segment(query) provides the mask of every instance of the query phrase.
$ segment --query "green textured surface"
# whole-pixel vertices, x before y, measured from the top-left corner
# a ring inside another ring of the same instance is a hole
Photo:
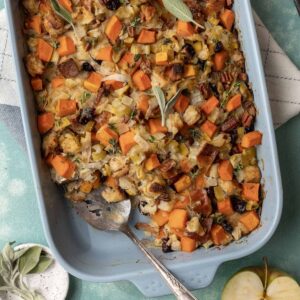
[[[221,266],[213,283],[210,287],[195,292],[199,299],[206,300],[216,300],[220,298],[220,293],[224,284],[233,273],[247,265],[260,264],[263,256],[268,256],[271,265],[281,268],[294,275],[300,281],[300,263],[299,259],[300,247],[299,231],[300,227],[300,220],[298,216],[300,209],[300,201],[299,197],[300,191],[300,161],[299,157],[300,149],[300,117],[298,116],[276,131],[276,136],[278,144],[284,191],[284,208],[282,220],[276,233],[269,243],[259,251],[248,257],[235,261],[226,263]],[[19,243],[30,242],[46,243],[42,230],[35,197],[27,155],[10,134],[8,129],[0,122],[0,248],[6,241],[15,240]],[[252,0],[253,6],[277,40],[296,64],[300,67],[300,29],[300,19],[297,15],[291,0]],[[95,299],[126,300],[145,299],[134,286],[127,282],[122,282],[106,284],[99,284],[84,282],[72,277],[68,299],[84,300]],[[171,295],[159,299],[174,299]],[[0,8],[4,1],[0,0]],[[286,7],[281,7],[284,2]]]
[[[251,0],[253,7],[263,22],[270,31],[275,39],[288,55],[295,64],[300,68],[300,18],[295,7],[293,0]]]

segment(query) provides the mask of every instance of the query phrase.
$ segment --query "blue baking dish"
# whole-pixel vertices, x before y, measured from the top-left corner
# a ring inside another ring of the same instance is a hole
[[[168,294],[169,290],[158,274],[146,260],[140,252],[124,234],[112,232],[102,232],[95,230],[77,216],[64,199],[62,191],[51,181],[48,169],[42,160],[40,148],[41,144],[40,138],[36,125],[36,114],[33,96],[26,71],[23,64],[23,58],[26,53],[26,48],[22,34],[22,18],[18,0],[5,0],[15,61],[20,100],[25,133],[37,197],[45,234],[50,247],[56,258],[69,273],[84,280],[98,282],[109,282],[121,280],[128,280],[134,283],[145,296],[157,296]],[[237,16],[237,26],[240,31],[240,36],[247,64],[247,70],[252,84],[258,110],[256,127],[263,132],[263,145],[259,147],[258,154],[263,175],[266,195],[262,211],[261,227],[240,241],[223,248],[200,249],[191,254],[181,253],[172,253],[164,254],[159,250],[153,250],[154,254],[190,289],[202,288],[210,284],[218,268],[223,262],[243,257],[256,251],[264,245],[272,236],[279,222],[282,208],[282,188],[271,114],[259,49],[249,0],[236,0],[234,8]],[[132,225],[143,217],[136,211],[133,216]],[[142,239],[142,233],[137,233]]]

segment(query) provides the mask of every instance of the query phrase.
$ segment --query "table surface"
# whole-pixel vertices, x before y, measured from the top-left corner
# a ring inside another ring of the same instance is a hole
[[[297,212],[300,211],[300,161],[299,157],[300,149],[300,115],[279,128],[276,132],[284,192],[284,207],[282,219],[278,229],[269,243],[255,254],[242,259],[223,264],[219,269],[212,285],[204,289],[195,291],[195,295],[204,300],[210,300],[219,299],[222,288],[229,277],[242,267],[260,264],[263,256],[268,256],[271,265],[285,270],[295,276],[300,282],[300,239],[299,235],[300,219]],[[0,123],[0,248],[8,241],[15,240],[19,243],[28,242],[46,243],[42,229],[27,155],[23,139],[17,138],[15,133],[8,130],[10,120],[4,117]],[[296,13],[292,0],[252,0],[253,7],[281,46],[298,67],[300,67],[300,18]],[[102,284],[84,282],[71,276],[69,294],[67,299],[108,299],[112,300],[139,299],[145,299],[139,291],[129,282],[122,282]],[[159,299],[174,299],[171,295]],[[21,125],[17,124],[14,128],[22,129]],[[3,8],[3,0],[0,0],[0,8]],[[16,108],[8,107],[7,112]],[[284,2],[286,7],[281,7]],[[13,121],[19,123],[18,119]]]

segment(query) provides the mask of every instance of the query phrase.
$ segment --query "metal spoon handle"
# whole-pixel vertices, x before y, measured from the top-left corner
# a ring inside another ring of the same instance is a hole
[[[160,261],[150,252],[147,249],[143,244],[136,236],[128,226],[126,226],[121,229],[123,233],[125,233],[140,249],[159,272],[160,274],[165,280],[173,292],[177,299],[182,300],[197,300],[197,298],[181,283],[180,283],[178,279],[174,277]]]

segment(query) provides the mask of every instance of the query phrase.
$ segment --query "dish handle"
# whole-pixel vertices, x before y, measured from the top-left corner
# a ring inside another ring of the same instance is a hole
[[[186,266],[180,269],[180,273],[175,271],[171,271],[189,290],[193,290],[202,288],[206,287],[211,284],[213,280],[220,263],[215,264],[200,265]],[[141,274],[142,272],[138,276],[130,280],[141,292],[144,296],[149,297],[154,297],[171,294],[169,287],[165,283],[158,273],[145,274]]]

